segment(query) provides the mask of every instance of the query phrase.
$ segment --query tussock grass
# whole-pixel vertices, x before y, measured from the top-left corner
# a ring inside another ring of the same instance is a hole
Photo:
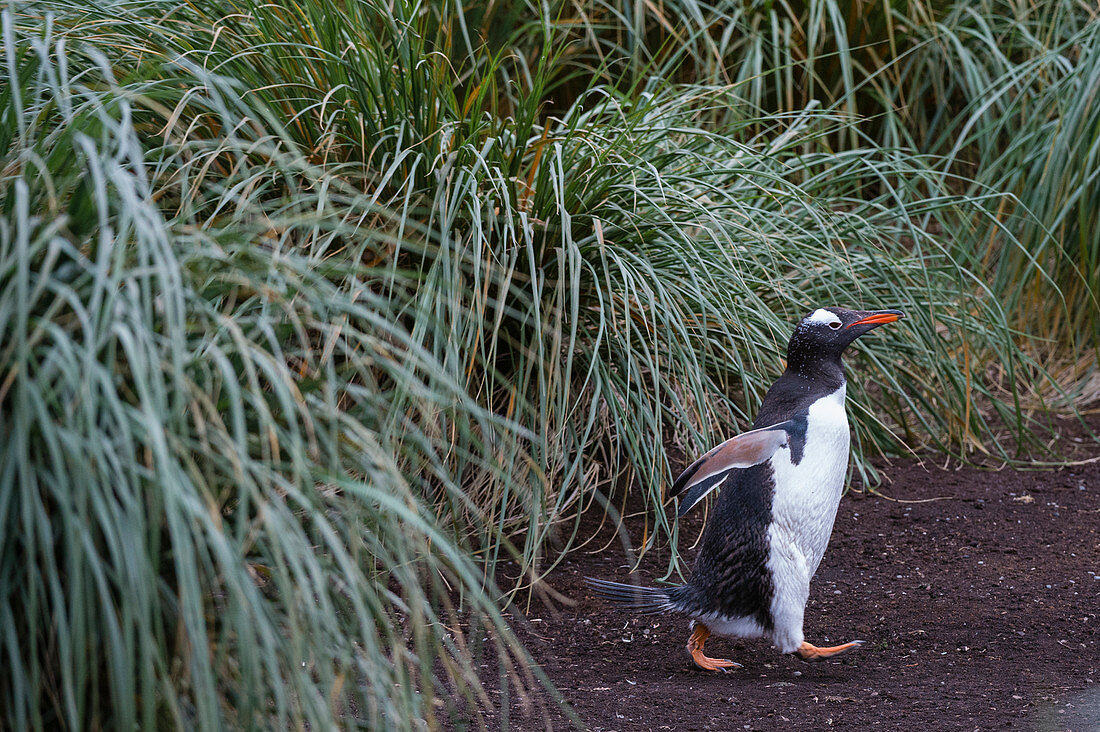
[[[980,198],[997,195],[983,236],[963,237],[955,253],[961,260],[979,253],[981,276],[990,281],[1018,330],[1059,343],[1056,369],[1081,358],[1086,370],[1065,384],[1069,388],[1098,364],[1100,242],[1090,221],[1097,208],[1089,197],[1095,175],[1095,104],[1097,9],[1075,0],[1044,2],[875,3],[816,0],[801,2],[675,2],[642,5],[613,1],[561,6],[559,26],[573,40],[562,60],[594,78],[625,88],[644,87],[648,78],[689,79],[695,83],[735,86],[743,105],[765,118],[777,114],[795,114],[817,103],[852,123],[835,127],[827,141],[833,150],[858,149],[866,145],[917,150],[939,158],[938,168],[961,177],[953,191]],[[1039,307],[1054,300],[1065,307]],[[1006,228],[1016,241],[1003,241]]]
[[[119,81],[106,56],[93,47],[74,48],[48,36],[19,38],[8,13],[3,26],[10,49],[3,129],[13,132],[3,163],[5,212],[0,227],[2,361],[0,467],[5,487],[0,505],[0,647],[6,660],[0,707],[12,728],[271,726],[361,724],[369,728],[431,727],[450,717],[476,719],[487,702],[473,664],[497,657],[504,686],[522,690],[532,683],[527,660],[502,621],[492,588],[459,537],[439,524],[427,494],[483,522],[456,477],[499,474],[522,429],[482,409],[393,316],[401,290],[380,291],[374,281],[400,282],[406,275],[365,265],[364,260],[394,245],[363,221],[388,216],[337,178],[313,166],[289,140],[264,125],[263,113],[239,103],[240,88],[190,66],[150,68],[159,78]]]
[[[1002,213],[1023,246],[1019,249],[1003,248],[994,230],[985,237],[989,244],[983,263],[992,280],[991,284],[1016,310],[1014,321],[1053,340],[1075,342],[1097,355],[1100,307],[1100,245],[1095,190],[1100,112],[1096,103],[1100,65],[1100,27],[1095,10],[1067,3],[1029,5],[1013,16],[999,11],[995,3],[970,11],[955,9],[935,32],[928,32],[921,49],[926,65],[959,68],[942,94],[960,109],[951,119],[924,113],[929,122],[924,145],[946,156],[944,165],[964,170],[976,179],[971,189],[981,186],[1012,193],[1015,200],[1004,207]],[[1041,313],[1050,289],[1032,265],[1032,259],[1042,264],[1042,274],[1055,280],[1069,308]],[[919,67],[907,71],[915,81],[929,78]],[[925,87],[916,83],[913,97],[929,96]]]
[[[642,498],[654,519],[645,544],[677,538],[661,499],[677,451],[694,453],[742,428],[775,375],[792,322],[819,304],[904,308],[903,326],[860,343],[852,389],[858,455],[918,447],[1011,460],[1002,427],[1018,446],[1034,446],[1032,407],[1061,389],[1041,366],[1077,343],[1065,333],[1088,330],[1090,226],[1074,180],[1089,181],[1091,153],[1067,145],[1062,193],[1026,200],[1033,177],[1009,178],[1012,154],[969,174],[1003,150],[982,133],[1014,143],[1035,171],[1037,144],[1071,114],[1087,129],[1092,111],[1063,97],[1082,93],[1090,26],[1068,9],[1063,29],[1034,47],[1023,97],[1009,90],[1007,65],[951,87],[945,100],[964,112],[956,127],[897,102],[875,111],[890,89],[922,89],[920,66],[952,46],[896,14],[866,18],[821,1],[799,6],[604,3],[476,8],[456,3],[71,3],[58,0],[4,12],[0,250],[0,474],[13,489],[0,499],[0,650],[13,668],[0,688],[0,712],[11,726],[387,726],[507,724],[483,712],[508,706],[487,693],[478,674],[510,695],[541,685],[499,610],[581,539],[579,515],[623,487]],[[1035,104],[1047,111],[1018,139],[1007,121]],[[980,77],[1002,86],[1001,104],[979,106]],[[508,559],[515,586],[495,588],[496,566]],[[1038,301],[1050,328],[1022,328]],[[1056,245],[1052,232],[1077,234],[1082,250]],[[905,67],[873,40],[882,33]]]

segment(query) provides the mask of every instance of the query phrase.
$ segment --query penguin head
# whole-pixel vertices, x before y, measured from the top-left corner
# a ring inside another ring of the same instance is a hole
[[[881,325],[899,320],[905,316],[901,310],[877,310],[873,311],[851,310],[835,307],[818,308],[804,317],[797,326],[789,342],[787,356],[788,364],[796,367],[807,366],[815,363],[838,361],[845,348],[858,338]]]

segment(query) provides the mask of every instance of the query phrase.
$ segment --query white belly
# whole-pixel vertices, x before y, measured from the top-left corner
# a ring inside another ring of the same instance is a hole
[[[805,447],[801,461],[796,465],[791,463],[789,450],[777,452],[772,461],[776,486],[772,509],[773,513],[772,540],[788,543],[802,555],[811,576],[815,573],[828,544],[845,480],[849,455],[850,433],[845,408],[845,387],[841,386],[836,392],[814,403],[808,413]]]

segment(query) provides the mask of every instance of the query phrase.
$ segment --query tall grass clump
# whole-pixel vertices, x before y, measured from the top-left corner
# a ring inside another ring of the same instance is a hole
[[[1093,350],[1087,357],[1095,362],[1100,355],[1096,334],[1100,329],[1100,230],[1096,184],[1100,171],[1100,21],[1096,9],[1069,2],[1027,4],[1014,14],[998,3],[987,2],[977,7],[953,6],[937,27],[916,29],[921,45],[904,71],[914,99],[942,98],[950,112],[922,110],[922,145],[943,157],[943,166],[967,172],[974,180],[971,191],[980,186],[1013,194],[1002,204],[1000,213],[1020,242],[1021,248],[1004,247],[995,230],[983,237],[988,246],[982,257],[993,288],[1015,307],[1014,320],[1056,342],[1073,341]],[[1040,261],[1043,273],[1057,283],[1068,307],[1035,317],[1050,293],[1031,262]],[[929,74],[930,68],[957,70],[945,79]]]
[[[0,716],[11,729],[296,727],[414,728],[476,720],[489,705],[476,672],[495,658],[504,691],[530,685],[527,661],[501,619],[492,588],[453,532],[441,529],[425,494],[466,504],[459,480],[498,473],[518,434],[512,425],[480,408],[393,316],[399,289],[380,294],[366,259],[395,245],[364,222],[388,215],[308,160],[261,111],[239,102],[241,88],[193,67],[148,65],[121,78],[97,47],[19,31],[6,11],[3,26],[7,58],[0,110],[4,142],[0,229],[0,589]]]
[[[965,237],[955,245],[959,259],[972,259],[1004,304],[1011,323],[1023,333],[1042,335],[1036,354],[1056,361],[1081,355],[1098,365],[1100,241],[1090,220],[1097,208],[1090,196],[1098,169],[1095,147],[1098,10],[1075,0],[1051,2],[850,2],[834,0],[638,4],[611,0],[605,2],[561,5],[554,18],[571,41],[561,60],[580,76],[612,83],[642,84],[649,75],[708,84],[735,84],[744,105],[766,118],[820,105],[852,123],[835,127],[827,142],[833,150],[858,149],[868,143],[883,147],[912,149],[940,158],[937,167],[961,178],[954,190],[972,196],[1000,195],[983,236]],[[1066,303],[1035,318],[1036,305],[1053,298]]]
[[[1068,408],[1095,400],[1096,375],[1100,369],[1100,253],[1091,192],[1098,170],[1094,129],[1098,15],[1095,7],[1079,2],[877,3],[810,0],[803,2],[677,2],[643,5],[614,1],[564,5],[555,11],[559,28],[572,39],[561,61],[582,76],[627,88],[641,87],[649,77],[684,79],[736,89],[740,107],[766,121],[818,105],[849,123],[835,125],[821,144],[831,151],[845,151],[871,147],[914,150],[927,154],[926,162],[953,180],[947,188],[990,207],[967,227],[942,232],[953,259],[986,283],[1003,308],[1005,318],[1019,333],[1015,344],[1060,374],[1060,386],[1042,377],[1024,398],[1030,409],[1043,409],[1052,402]]]
[[[776,374],[790,323],[815,303],[878,302],[904,308],[920,318],[905,342],[870,345],[888,388],[858,420],[860,441],[873,451],[897,444],[899,435],[961,451],[988,439],[993,421],[1006,421],[1026,440],[1023,416],[973,365],[988,359],[1005,366],[995,376],[1010,387],[1026,362],[997,302],[961,250],[998,202],[994,194],[952,195],[959,182],[927,160],[868,141],[843,113],[808,109],[761,118],[759,106],[745,100],[743,85],[677,85],[659,75],[636,87],[597,86],[572,99],[561,76],[574,62],[551,17],[534,12],[516,19],[515,31],[479,45],[471,28],[488,21],[456,4],[378,3],[363,1],[340,6],[247,4],[152,10],[145,5],[105,18],[84,14],[77,28],[119,48],[123,59],[151,53],[184,58],[242,81],[246,94],[279,115],[295,142],[335,171],[352,160],[372,201],[403,214],[394,237],[439,242],[437,248],[394,248],[386,263],[416,272],[415,297],[395,316],[484,409],[529,427],[531,463],[515,463],[510,481],[481,481],[466,491],[503,531],[523,531],[527,562],[561,529],[554,524],[596,487],[635,480],[655,507],[671,466],[658,434],[695,450],[736,428]],[[855,133],[862,145],[836,153],[829,140]],[[456,515],[449,503],[435,501],[442,515]],[[561,114],[542,111],[549,95]]]

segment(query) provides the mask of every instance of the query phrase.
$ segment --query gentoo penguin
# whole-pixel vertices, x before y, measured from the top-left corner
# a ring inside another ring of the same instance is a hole
[[[707,670],[727,670],[740,664],[703,655],[703,645],[712,632],[728,636],[769,638],[782,653],[797,653],[806,661],[832,657],[861,645],[862,640],[831,647],[817,647],[805,641],[802,627],[810,584],[828,544],[846,476],[849,454],[850,434],[845,408],[846,380],[840,356],[849,344],[878,326],[904,317],[899,310],[856,311],[826,306],[801,318],[788,344],[786,370],[768,391],[750,431],[731,438],[700,457],[676,480],[669,493],[680,498],[678,516],[682,516],[715,488],[722,488],[704,531],[692,578],[686,585],[663,588],[648,588],[588,578],[589,586],[602,598],[640,613],[678,611],[692,618],[688,650],[697,666]]]

